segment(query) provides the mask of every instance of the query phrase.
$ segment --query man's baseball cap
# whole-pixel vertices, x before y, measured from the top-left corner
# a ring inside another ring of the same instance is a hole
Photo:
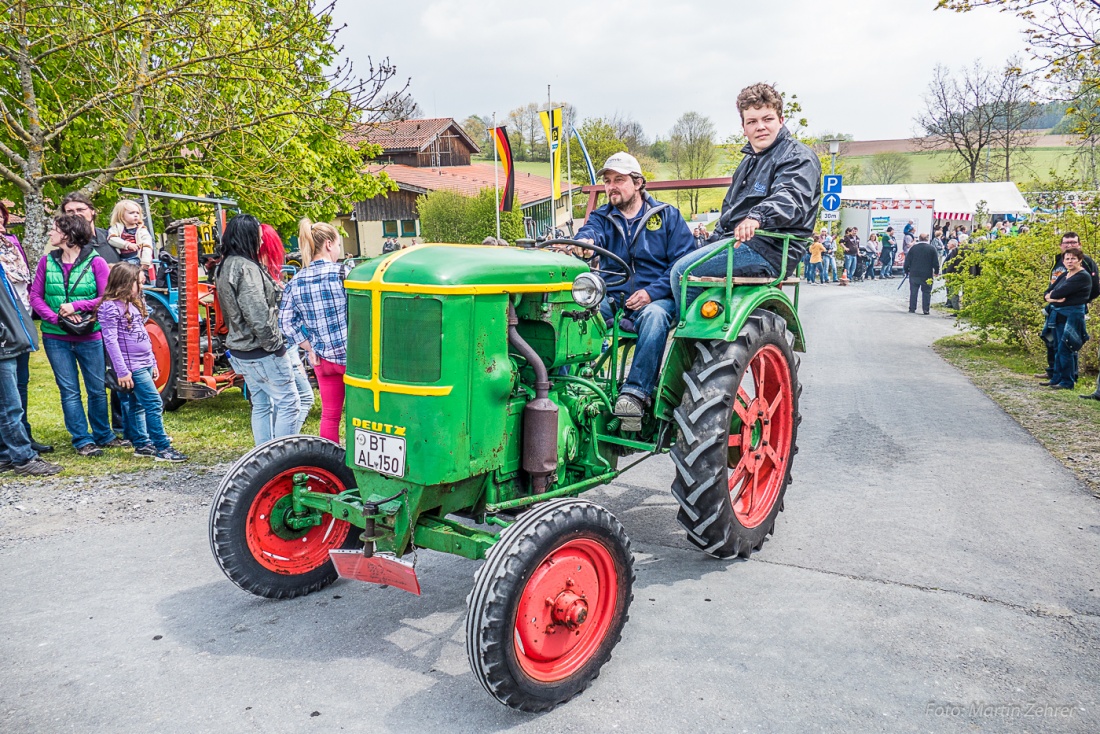
[[[597,173],[598,178],[608,171],[613,171],[625,175],[630,175],[643,176],[639,161],[633,156],[626,152],[618,152],[608,158],[604,165]]]

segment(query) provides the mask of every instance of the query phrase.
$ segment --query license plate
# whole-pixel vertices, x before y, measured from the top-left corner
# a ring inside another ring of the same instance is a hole
[[[406,444],[405,438],[359,429],[355,429],[354,442],[354,464],[369,469],[381,474],[399,477],[403,477],[405,470]]]

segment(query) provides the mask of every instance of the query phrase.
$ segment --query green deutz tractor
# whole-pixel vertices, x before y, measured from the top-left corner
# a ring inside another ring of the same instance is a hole
[[[596,677],[621,635],[632,597],[633,561],[625,529],[608,510],[576,496],[611,481],[628,467],[622,458],[670,452],[677,474],[670,490],[680,506],[677,518],[693,544],[716,558],[749,556],[770,534],[782,505],[795,451],[800,390],[795,352],[805,349],[797,312],[797,279],[684,278],[681,297],[689,287],[703,292],[682,310],[669,342],[651,410],[637,430],[627,431],[613,409],[634,342],[615,318],[606,323],[598,308],[606,287],[632,277],[629,265],[601,247],[599,276],[581,259],[545,249],[424,244],[361,263],[347,277],[349,340],[346,382],[346,448],[316,437],[292,436],[260,445],[236,463],[221,484],[211,508],[210,539],[214,555],[227,576],[242,589],[267,598],[289,598],[318,591],[342,575],[420,593],[415,571],[403,556],[419,548],[484,560],[468,599],[467,648],[472,670],[488,692],[507,706],[526,711],[547,710],[578,695]],[[729,274],[736,252],[732,241],[711,256],[725,257]]]

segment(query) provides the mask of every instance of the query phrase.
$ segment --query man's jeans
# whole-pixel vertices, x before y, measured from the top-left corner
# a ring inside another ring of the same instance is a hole
[[[656,377],[664,352],[667,337],[674,318],[674,304],[673,299],[666,298],[653,301],[640,311],[631,314],[637,339],[630,370],[621,392],[645,400],[651,396],[656,386]],[[601,303],[600,310],[605,320],[613,319],[613,309],[608,298]]]
[[[299,395],[289,361],[285,356],[270,354],[259,359],[239,359],[230,355],[230,361],[234,370],[244,378],[252,403],[251,422],[255,445],[259,445],[276,438],[293,435],[297,432],[300,403]]]
[[[894,252],[891,248],[888,257],[882,257],[883,263],[881,271],[881,277],[887,278],[892,277],[892,271],[894,259]]]
[[[17,358],[0,359],[0,463],[7,462],[17,465],[22,465],[36,458],[37,454],[31,449],[29,436],[22,425],[23,412],[19,397]]]
[[[299,355],[297,346],[291,345],[287,349],[287,359],[290,364],[299,398],[299,410],[296,422],[294,433],[300,433],[314,402],[314,393],[313,388],[309,381],[303,364]]]
[[[858,263],[858,256],[854,255],[845,255],[844,266],[846,276],[850,281],[858,275],[857,271]]]
[[[831,279],[835,283],[838,279],[835,254],[825,253],[823,257],[824,271],[824,280],[827,281]]]
[[[163,404],[152,375],[152,367],[136,370],[131,375],[134,382],[134,389],[128,392],[120,391],[120,398],[124,407],[123,417],[125,424],[127,437],[136,448],[151,444],[160,452],[172,446],[163,425]]]
[[[923,313],[929,313],[931,300],[932,282],[928,280],[915,279],[911,275],[909,283],[910,287],[909,312],[916,312],[918,293],[919,291],[921,298],[921,309]]]
[[[20,402],[23,412],[22,424],[32,443],[34,440],[28,416],[28,396],[30,351],[16,357],[17,379]]]
[[[105,370],[105,354],[101,340],[71,342],[43,337],[44,350],[51,365],[60,394],[65,425],[72,438],[72,445],[78,449],[89,444],[106,444],[118,438],[111,428],[104,380]],[[81,397],[80,380],[82,374],[89,407],[86,415]]]
[[[771,264],[762,256],[746,243],[734,249],[734,262],[733,273],[734,277],[766,277],[775,278],[777,274]],[[673,318],[678,318],[680,305],[680,284],[684,273],[688,267],[719,247],[723,243],[719,242],[694,251],[680,258],[672,267],[670,277],[675,307]],[[716,256],[692,271],[691,277],[726,277],[727,254]],[[690,287],[687,292],[688,305],[704,291],[702,287]]]

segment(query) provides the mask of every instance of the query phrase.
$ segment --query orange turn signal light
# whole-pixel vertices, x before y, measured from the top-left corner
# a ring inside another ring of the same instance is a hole
[[[721,312],[722,308],[718,301],[708,301],[703,304],[700,310],[701,315],[705,318],[710,319],[714,318]]]

